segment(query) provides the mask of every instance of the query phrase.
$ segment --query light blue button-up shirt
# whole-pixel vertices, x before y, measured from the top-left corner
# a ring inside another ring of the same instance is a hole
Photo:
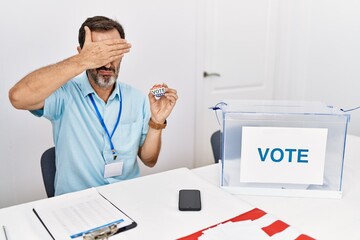
[[[53,128],[53,135],[56,151],[55,195],[57,195],[103,185],[139,176],[139,167],[137,161],[138,148],[143,144],[148,130],[148,121],[150,117],[149,103],[145,94],[127,84],[117,82],[114,90],[106,103],[97,95],[91,86],[85,73],[65,84],[46,99],[43,110],[31,111],[35,116],[43,116],[51,121]],[[104,164],[113,161],[109,139],[97,116],[88,94],[92,94],[101,115],[109,132],[113,131],[119,111],[120,103],[120,88],[122,96],[122,109],[120,122],[112,138],[113,143],[118,155],[118,159],[123,160],[123,170],[121,176],[104,178]]]

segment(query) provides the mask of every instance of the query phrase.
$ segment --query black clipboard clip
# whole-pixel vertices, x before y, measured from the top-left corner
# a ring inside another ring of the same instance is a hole
[[[116,224],[113,224],[99,229],[83,234],[83,240],[106,240],[111,236],[115,235],[118,231],[119,230]]]

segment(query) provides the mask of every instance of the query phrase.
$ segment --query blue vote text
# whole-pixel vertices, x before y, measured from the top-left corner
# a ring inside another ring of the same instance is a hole
[[[260,159],[263,162],[270,158],[271,161],[276,162],[282,162],[283,160],[289,162],[289,163],[293,162],[302,163],[308,163],[308,157],[309,149],[296,149],[288,148],[284,149],[280,148],[272,148],[274,149],[266,148],[267,149],[258,148],[258,151]]]

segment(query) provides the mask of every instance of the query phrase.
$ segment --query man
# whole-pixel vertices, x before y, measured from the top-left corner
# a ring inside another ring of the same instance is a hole
[[[52,122],[56,155],[55,195],[103,185],[139,176],[138,156],[146,166],[152,167],[156,164],[160,151],[162,130],[166,125],[166,120],[176,103],[178,97],[176,91],[163,84],[166,93],[159,98],[149,93],[148,98],[138,90],[126,84],[117,81],[121,62],[124,55],[130,51],[131,44],[126,41],[123,28],[118,22],[102,16],[95,16],[86,20],[79,29],[79,42],[78,53],[58,63],[41,68],[32,72],[19,81],[9,92],[9,97],[13,106],[18,109],[30,110],[35,116],[43,116]]]

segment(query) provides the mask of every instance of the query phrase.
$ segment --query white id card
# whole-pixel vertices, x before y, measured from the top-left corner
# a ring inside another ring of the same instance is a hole
[[[120,176],[122,175],[123,165],[123,161],[119,160],[118,161],[114,161],[111,163],[105,164],[104,173],[104,178],[114,177],[116,176]]]

